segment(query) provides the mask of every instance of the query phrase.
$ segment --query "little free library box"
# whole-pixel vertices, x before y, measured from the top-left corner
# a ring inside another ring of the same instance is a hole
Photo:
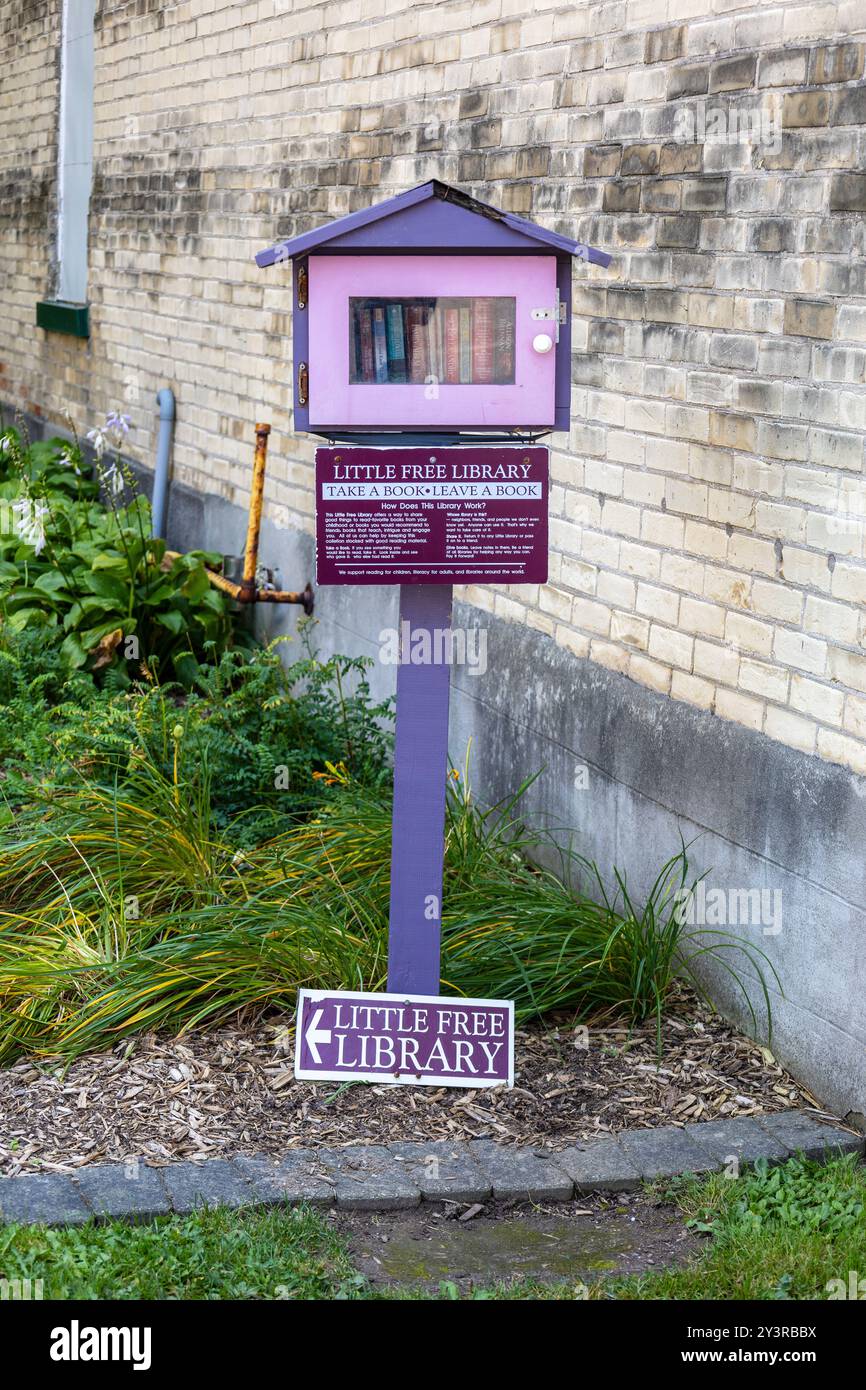
[[[568,430],[570,423],[571,286],[572,258],[608,266],[608,254],[484,203],[454,188],[433,180],[372,207],[365,208],[257,254],[259,267],[291,260],[293,267],[294,426],[333,438],[384,431]]]

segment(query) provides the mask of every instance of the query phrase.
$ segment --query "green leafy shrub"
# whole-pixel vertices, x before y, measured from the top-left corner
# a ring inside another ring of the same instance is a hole
[[[37,626],[14,631],[0,621],[0,824],[10,820],[32,800],[34,787],[55,785],[74,772],[58,750],[58,737],[67,729],[70,740],[111,696],[98,690],[91,675],[83,670],[69,671],[61,657],[53,628]]]
[[[16,497],[22,489],[35,496],[56,495],[82,501],[96,501],[99,495],[99,485],[91,465],[86,463],[77,440],[69,441],[56,437],[46,441],[31,442],[24,431],[10,427],[0,431],[0,498]]]
[[[67,672],[83,668],[103,679],[110,668],[113,686],[128,686],[141,662],[158,670],[162,678],[193,685],[202,662],[230,647],[237,638],[227,598],[210,584],[205,566],[220,558],[202,551],[167,559],[165,542],[152,537],[148,499],[134,493],[134,486],[119,459],[100,472],[106,507],[99,500],[100,487],[90,479],[78,444],[55,440],[42,445],[24,443],[17,434],[6,433],[0,458],[0,621],[13,632],[43,626],[49,628]]]
[[[237,846],[253,846],[313,812],[327,796],[331,765],[364,787],[388,785],[392,702],[372,703],[366,676],[369,659],[335,656],[322,663],[311,650],[309,623],[304,630],[304,655],[285,668],[278,653],[286,638],[248,653],[227,652],[211,666],[200,666],[193,690],[145,679],[126,690],[97,689],[87,672],[68,672],[40,629],[11,635],[0,626],[0,702],[12,717],[0,721],[0,763],[6,764],[6,799],[17,806],[20,824],[50,815],[103,795],[108,797],[145,763],[170,781],[176,774],[188,797],[207,783],[211,829]],[[51,807],[36,792],[66,789],[67,798]]]
[[[214,823],[234,843],[250,846],[273,836],[320,805],[333,778],[328,767],[341,769],[336,780],[345,775],[364,788],[388,785],[393,701],[372,702],[367,677],[370,659],[335,656],[321,662],[310,645],[315,625],[301,620],[303,656],[286,666],[279,657],[281,639],[246,659],[231,651],[200,672],[196,689],[185,703],[180,767],[184,776],[194,776],[196,767],[207,767],[211,780]]]

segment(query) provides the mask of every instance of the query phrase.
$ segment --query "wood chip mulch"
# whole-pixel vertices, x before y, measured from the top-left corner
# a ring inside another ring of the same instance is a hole
[[[74,1170],[86,1164],[137,1157],[157,1165],[181,1159],[284,1152],[287,1148],[401,1140],[467,1139],[481,1137],[558,1148],[580,1139],[627,1129],[800,1108],[821,1112],[818,1102],[786,1073],[769,1051],[748,1039],[685,993],[665,1019],[662,1056],[657,1058],[654,1027],[591,1026],[584,1035],[565,1017],[522,1027],[516,1039],[516,1083],[513,1089],[478,1090],[296,1082],[292,1074],[293,1034],[285,1021],[257,1020],[174,1038],[150,1035],[123,1040],[110,1052],[84,1056],[67,1067],[28,1059],[0,1072],[0,1174]]]

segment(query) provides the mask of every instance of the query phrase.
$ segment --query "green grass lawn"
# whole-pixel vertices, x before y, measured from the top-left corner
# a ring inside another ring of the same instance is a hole
[[[686,1268],[615,1282],[609,1290],[617,1299],[728,1300],[828,1299],[828,1283],[835,1278],[847,1282],[850,1270],[866,1275],[866,1170],[853,1155],[821,1165],[797,1159],[774,1169],[763,1167],[735,1181],[716,1174],[709,1180],[682,1182],[669,1194],[692,1229],[706,1234],[707,1245],[700,1257]]]
[[[359,1282],[340,1242],[327,1221],[310,1209],[274,1208],[248,1211],[203,1210],[187,1217],[161,1218],[149,1224],[129,1225],[119,1222],[73,1228],[16,1227],[0,1228],[0,1275],[9,1280],[42,1279],[45,1299],[314,1299],[333,1299],[357,1292]]]
[[[276,1299],[455,1298],[571,1300],[586,1296],[579,1280],[549,1284],[525,1281],[462,1292],[446,1281],[435,1291],[412,1289],[375,1290],[353,1268],[344,1243],[327,1219],[308,1209],[273,1209],[243,1212],[205,1210],[184,1218],[163,1218],[149,1225],[130,1226],[120,1223],[64,1229],[0,1227],[0,1278],[42,1280],[45,1299]],[[683,1220],[706,1238],[705,1248],[686,1267],[623,1279],[606,1278],[590,1286],[589,1297],[622,1300],[709,1300],[827,1299],[829,1280],[848,1281],[850,1270],[866,1276],[866,1169],[849,1156],[820,1165],[796,1159],[778,1168],[761,1168],[735,1180],[718,1175],[702,1180],[683,1180],[653,1195],[676,1206]]]

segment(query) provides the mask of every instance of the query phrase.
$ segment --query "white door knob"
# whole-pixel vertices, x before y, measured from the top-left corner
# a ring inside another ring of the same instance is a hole
[[[540,354],[544,354],[550,351],[553,346],[553,340],[549,334],[539,334],[534,337],[532,344],[534,350]]]

